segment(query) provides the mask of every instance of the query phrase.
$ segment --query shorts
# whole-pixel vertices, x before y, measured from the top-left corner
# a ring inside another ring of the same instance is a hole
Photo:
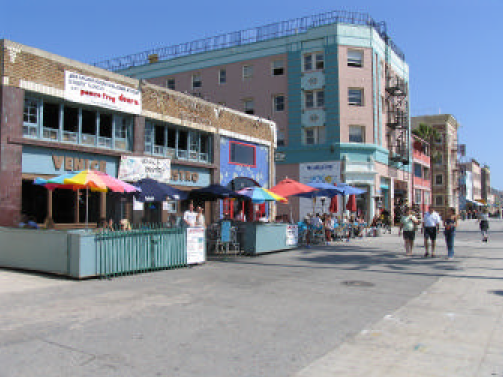
[[[436,227],[425,227],[424,230],[424,238],[427,239],[431,239],[431,241],[436,241],[437,231]]]
[[[403,237],[405,240],[409,240],[414,241],[415,237],[415,231],[403,231]]]
[[[489,228],[489,222],[486,220],[482,220],[480,223],[480,227],[481,231],[487,231]]]

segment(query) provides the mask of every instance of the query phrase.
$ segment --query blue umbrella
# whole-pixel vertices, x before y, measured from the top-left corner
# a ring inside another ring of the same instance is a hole
[[[344,195],[343,191],[337,186],[331,184],[325,183],[308,183],[307,185],[311,187],[318,189],[312,192],[299,194],[295,196],[306,198],[311,198],[323,196],[324,197],[332,197],[338,195]]]
[[[135,182],[134,186],[141,188],[141,192],[135,194],[136,199],[142,202],[164,201],[168,198],[176,200],[183,200],[187,198],[188,194],[185,192],[172,187],[168,185],[149,178],[148,178]]]
[[[343,195],[359,195],[367,192],[367,190],[358,188],[346,184],[342,184],[342,183],[337,186],[343,193]]]
[[[212,185],[198,189],[192,190],[189,195],[191,198],[198,199],[205,201],[210,201],[218,199],[235,198],[244,198],[248,199],[249,198],[229,189],[219,184],[212,184]]]

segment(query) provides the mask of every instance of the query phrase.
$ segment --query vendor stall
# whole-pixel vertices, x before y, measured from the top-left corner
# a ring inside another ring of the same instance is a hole
[[[248,223],[239,223],[238,228],[238,241],[243,251],[249,255],[256,255],[271,252],[296,248],[298,243],[298,230],[297,225],[293,225],[284,223],[270,223],[250,222]]]

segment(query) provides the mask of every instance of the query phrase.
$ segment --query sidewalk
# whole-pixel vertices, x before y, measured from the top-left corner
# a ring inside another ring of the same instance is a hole
[[[455,244],[456,257],[452,264],[447,274],[423,293],[377,323],[300,371],[295,377],[371,376],[402,377],[464,377],[503,376],[503,233],[503,222],[492,220],[491,225],[492,234],[489,244],[482,244],[474,221],[461,222]],[[445,255],[444,241],[439,237],[437,254]],[[420,254],[424,249],[416,246],[415,253]],[[416,240],[416,245],[423,243],[420,235]]]

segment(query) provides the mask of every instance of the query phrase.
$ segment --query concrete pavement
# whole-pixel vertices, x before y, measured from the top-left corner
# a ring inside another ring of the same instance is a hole
[[[503,223],[492,221],[489,244],[481,244],[475,221],[462,223],[456,239],[456,257],[454,261],[421,258],[424,248],[415,248],[415,258],[404,258],[402,243],[396,234],[341,243],[334,246],[217,261],[193,269],[174,270],[103,281],[94,280],[78,282],[0,269],[0,377],[28,376],[230,376],[297,376],[503,376],[503,318]],[[444,241],[439,238],[438,255],[445,255]]]
[[[491,221],[492,234],[488,244],[482,244],[474,221],[461,222],[456,241],[456,260],[445,262],[450,264],[450,272],[418,296],[370,327],[364,329],[356,336],[297,373],[295,377],[362,376],[432,377],[463,376],[478,377],[503,376],[503,237],[501,233],[503,226],[502,221]],[[446,253],[441,238],[439,251]]]

